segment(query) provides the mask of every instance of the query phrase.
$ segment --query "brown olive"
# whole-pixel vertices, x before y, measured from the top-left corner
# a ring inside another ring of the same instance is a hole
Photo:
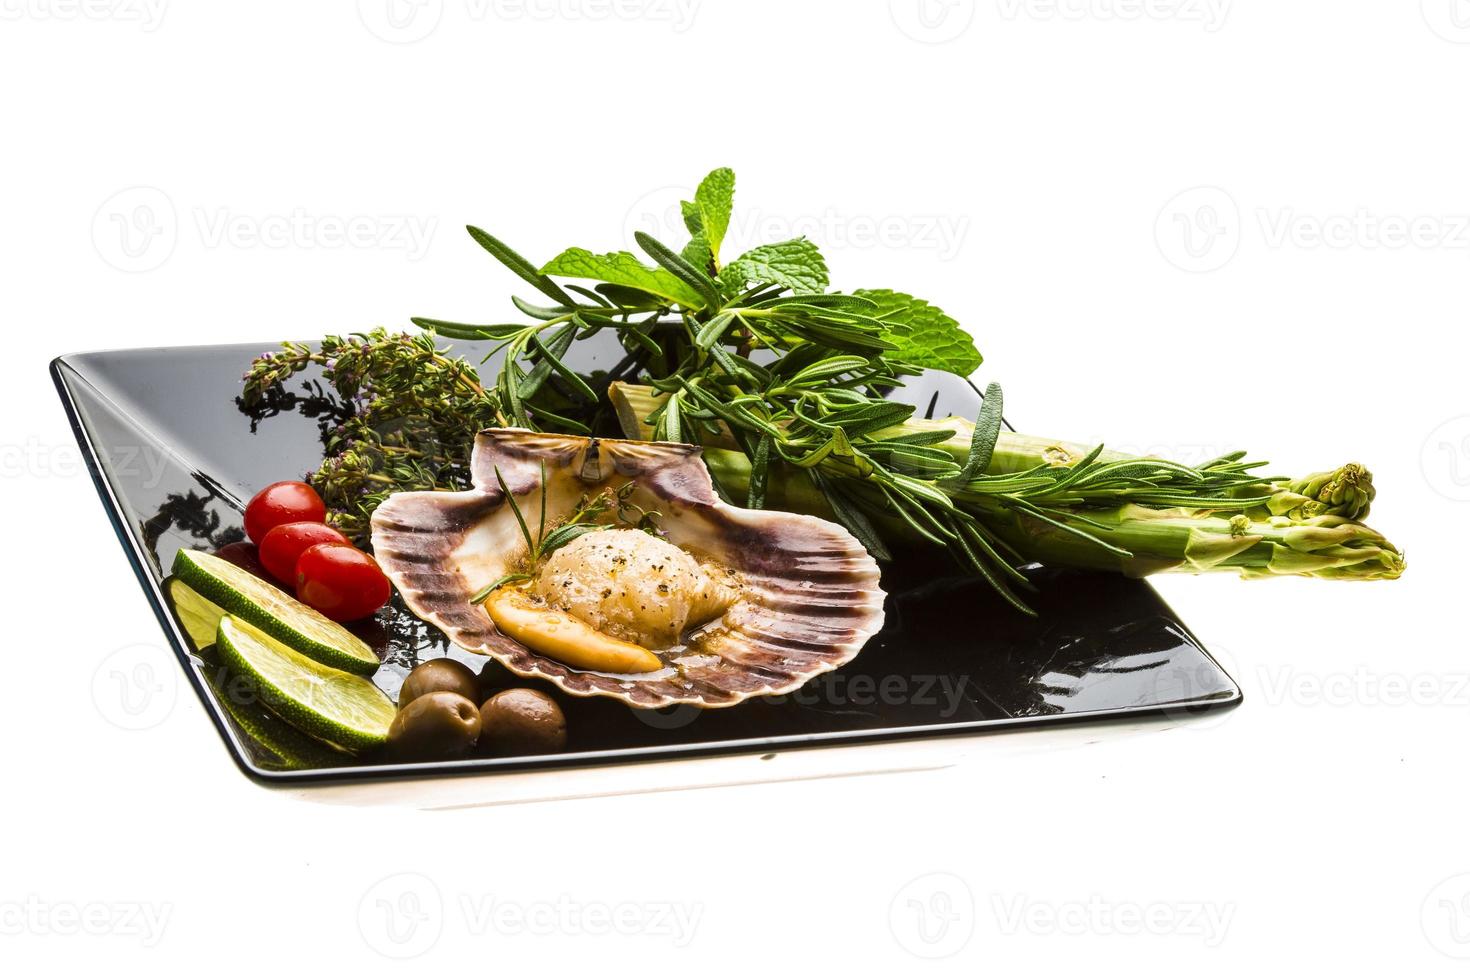
[[[555,752],[566,745],[566,722],[562,710],[552,698],[540,692],[527,688],[515,688],[498,692],[480,707],[482,751],[505,756]]]
[[[449,658],[438,658],[421,663],[406,676],[401,686],[398,701],[400,710],[423,695],[437,691],[444,691],[457,694],[474,702],[478,702],[479,688],[475,672],[459,661]]]
[[[389,753],[398,758],[424,761],[461,758],[469,754],[476,745],[481,729],[480,716],[473,702],[456,693],[445,691],[433,691],[418,697],[398,711],[389,728],[386,746]]]

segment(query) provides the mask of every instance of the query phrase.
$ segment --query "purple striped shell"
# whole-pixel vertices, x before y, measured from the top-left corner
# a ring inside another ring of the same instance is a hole
[[[394,494],[378,507],[372,519],[372,542],[377,559],[414,614],[442,629],[460,647],[495,658],[519,676],[545,678],[570,695],[607,695],[646,709],[679,703],[722,708],[752,697],[791,692],[811,678],[849,662],[883,625],[883,597],[876,563],[856,539],[841,526],[813,516],[735,508],[718,499],[697,446],[539,434],[517,429],[488,429],[477,436],[471,463],[473,489],[461,492],[410,492]],[[539,516],[544,463],[548,526],[571,511],[582,496],[633,482],[633,502],[660,513],[660,526],[669,541],[698,557],[738,571],[744,585],[741,598],[713,626],[696,631],[674,665],[650,674],[621,675],[574,669],[538,654],[497,631],[487,613],[469,598],[510,570],[525,553],[524,537],[494,475],[497,469],[534,531]]]

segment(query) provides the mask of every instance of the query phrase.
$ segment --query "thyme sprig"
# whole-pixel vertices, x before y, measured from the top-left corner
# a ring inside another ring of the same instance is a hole
[[[315,366],[330,387],[337,403],[322,431],[325,459],[307,478],[329,507],[329,521],[360,545],[367,543],[371,513],[387,495],[405,489],[462,489],[469,485],[469,453],[476,431],[508,422],[496,393],[482,388],[476,366],[437,347],[432,336],[389,332],[380,328],[369,333],[326,337],[317,350],[291,341],[255,359],[245,375],[241,403],[245,410],[265,417],[276,412],[275,403],[292,380]]]

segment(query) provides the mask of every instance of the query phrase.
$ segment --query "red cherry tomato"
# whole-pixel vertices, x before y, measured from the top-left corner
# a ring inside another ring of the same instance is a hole
[[[215,551],[215,555],[239,567],[257,577],[269,580],[270,574],[262,562],[256,546],[246,541],[237,541],[222,546]],[[282,581],[291,581],[291,576],[287,575]]]
[[[283,582],[294,582],[297,563],[300,556],[306,549],[318,544],[327,543],[350,545],[349,540],[340,532],[326,524],[314,522],[293,522],[277,525],[266,533],[258,549],[260,561],[273,576]]]
[[[344,622],[366,617],[383,605],[390,597],[392,586],[372,557],[350,545],[324,543],[311,546],[301,553],[295,569],[298,599],[334,620]]]
[[[252,541],[260,545],[269,531],[278,525],[295,522],[324,522],[326,514],[325,505],[314,489],[302,482],[284,481],[271,484],[256,494],[246,507],[244,521],[246,533]]]

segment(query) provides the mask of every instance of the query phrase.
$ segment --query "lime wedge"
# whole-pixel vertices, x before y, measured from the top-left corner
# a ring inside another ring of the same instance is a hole
[[[219,623],[216,646],[224,663],[254,684],[263,702],[289,724],[304,733],[348,749],[363,750],[383,745],[397,709],[392,701],[370,681],[358,675],[330,668],[296,651],[248,623],[227,615]]]
[[[349,763],[352,758],[342,748],[301,732],[268,709],[250,682],[239,683],[240,677],[224,666],[214,663],[201,671],[218,702],[240,733],[255,762],[263,768],[280,771],[327,768]],[[215,645],[213,636],[208,645]]]
[[[175,576],[204,599],[240,620],[252,625],[306,656],[330,667],[370,675],[380,667],[378,658],[369,646],[346,629],[272,585],[225,560],[203,552],[185,549],[177,552],[172,569]]]
[[[215,643],[219,621],[226,615],[225,610],[205,598],[176,577],[170,577],[165,584],[173,610],[189,638],[197,654]]]

